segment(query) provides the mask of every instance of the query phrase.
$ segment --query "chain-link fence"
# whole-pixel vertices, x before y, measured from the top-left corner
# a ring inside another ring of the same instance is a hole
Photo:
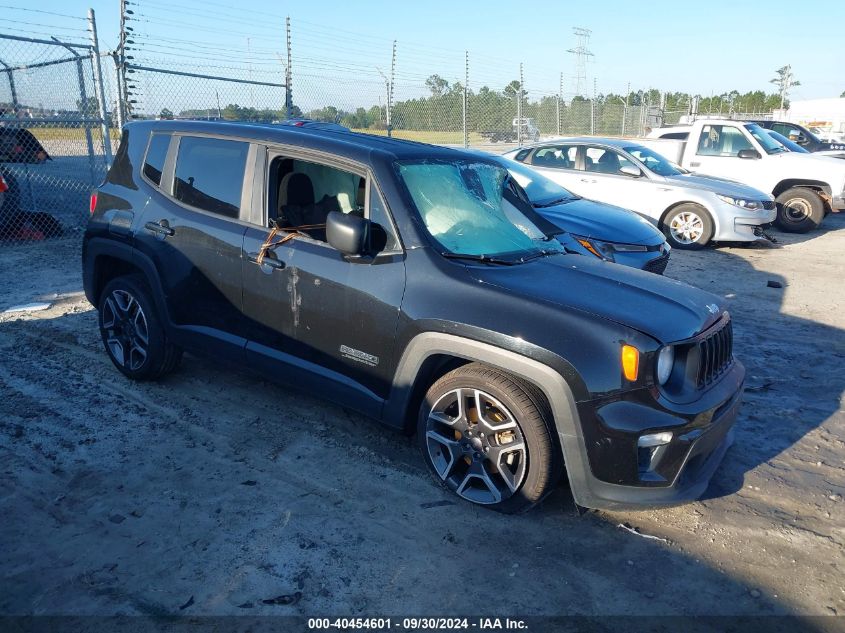
[[[23,7],[14,10],[43,19],[58,18],[46,33],[30,29],[47,25],[7,18],[3,24],[14,34],[0,36],[0,239],[40,239],[82,225],[87,213],[87,194],[103,179],[124,123],[136,119],[193,119],[271,123],[298,117],[338,123],[358,132],[501,153],[525,143],[567,136],[641,136],[658,126],[678,123],[695,108],[696,96],[647,90],[598,93],[593,82],[593,96],[564,91],[564,75],[557,69],[524,65],[507,58],[484,57],[341,30],[258,11],[247,16],[217,3],[211,9],[198,0],[188,0],[175,6],[165,0],[122,0],[118,39],[99,55],[92,11],[88,18]],[[739,96],[735,93],[707,98],[708,111],[725,108],[736,119],[739,104],[763,103],[763,95]],[[745,118],[765,118],[767,113],[742,114]]]
[[[58,235],[69,228],[79,226],[86,215],[90,190],[102,180],[111,158],[111,142],[107,140],[112,133],[111,123],[106,116],[102,90],[90,44],[4,35],[0,35],[0,191],[0,240],[41,239]]]

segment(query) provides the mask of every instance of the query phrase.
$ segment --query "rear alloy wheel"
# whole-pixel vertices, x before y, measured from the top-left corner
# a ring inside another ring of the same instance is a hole
[[[696,250],[704,247],[712,238],[714,229],[712,220],[706,210],[696,204],[683,204],[671,210],[665,218],[663,224],[663,231],[672,246],[679,249]]]
[[[422,405],[418,423],[418,438],[424,458],[436,480],[450,490],[467,501],[505,512],[516,512],[528,509],[550,492],[560,475],[562,468],[547,420],[550,416],[534,390],[501,372],[476,364],[470,364],[447,374],[430,388]]]
[[[101,293],[99,304],[99,327],[105,348],[114,365],[126,376],[138,380],[155,379],[175,369],[181,359],[182,350],[167,340],[145,282],[140,276],[132,275],[114,279],[108,283]]]
[[[818,227],[821,223],[825,214],[825,205],[818,193],[811,189],[803,187],[794,187],[782,193],[776,198],[777,208],[777,226],[786,232],[805,233]]]

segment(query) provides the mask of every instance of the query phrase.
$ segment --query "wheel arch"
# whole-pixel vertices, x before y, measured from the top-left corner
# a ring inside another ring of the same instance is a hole
[[[92,238],[86,242],[83,251],[83,283],[86,296],[92,305],[98,306],[102,290],[111,280],[123,275],[137,274],[143,277],[151,290],[152,298],[160,315],[164,318],[164,324],[169,330],[170,321],[163,290],[154,265],[151,260],[127,244],[101,238]]]
[[[393,387],[384,407],[382,417],[385,422],[407,431],[416,424],[416,412],[428,387],[441,376],[455,368],[473,362],[477,362],[506,373],[535,387],[552,413],[553,431],[557,436],[565,467],[576,502],[589,499],[588,481],[589,469],[573,387],[580,394],[586,387],[571,379],[575,384],[571,386],[560,370],[520,353],[466,337],[437,332],[425,332],[414,337],[407,346],[397,366]],[[571,365],[563,361],[573,372]]]
[[[773,197],[777,197],[789,189],[796,187],[801,187],[811,189],[829,196],[831,195],[832,190],[829,184],[822,181],[810,179],[784,179],[776,185],[772,192]]]

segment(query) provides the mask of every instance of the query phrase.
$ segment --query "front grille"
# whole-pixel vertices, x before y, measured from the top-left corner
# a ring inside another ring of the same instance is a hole
[[[697,345],[699,356],[699,365],[697,379],[697,388],[702,388],[713,382],[717,378],[729,367],[732,361],[732,348],[733,338],[731,321],[729,319],[704,339],[699,341]]]
[[[651,260],[644,266],[644,270],[650,272],[657,274],[663,274],[668,264],[670,253],[666,252],[658,257]]]
[[[766,210],[771,210],[775,209],[776,205],[775,201],[773,200],[764,200],[763,203],[763,209]]]

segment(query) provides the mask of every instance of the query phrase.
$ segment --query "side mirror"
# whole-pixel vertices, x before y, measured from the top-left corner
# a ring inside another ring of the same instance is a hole
[[[637,167],[628,165],[620,166],[619,172],[625,175],[637,178],[641,177],[643,174],[641,170]]]
[[[345,255],[356,256],[364,254],[367,245],[370,221],[356,215],[342,213],[334,211],[328,214],[326,222],[326,235],[328,243],[334,248]]]
[[[737,156],[741,159],[757,159],[762,158],[760,154],[757,150],[753,149],[743,149],[738,152]]]

